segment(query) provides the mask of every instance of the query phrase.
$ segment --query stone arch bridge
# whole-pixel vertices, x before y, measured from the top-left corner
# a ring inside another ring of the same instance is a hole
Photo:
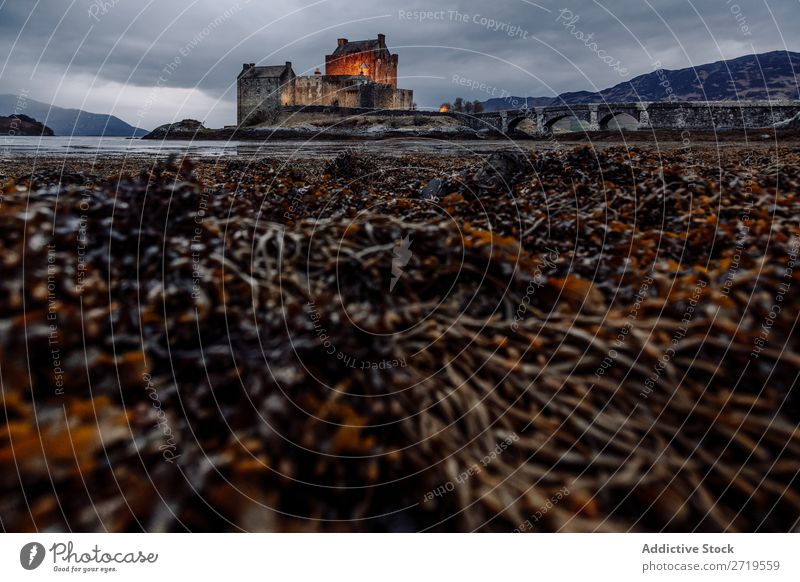
[[[548,134],[556,122],[567,118],[575,118],[586,123],[585,128],[590,131],[607,129],[611,121],[620,115],[627,114],[637,121],[637,129],[666,129],[711,130],[769,128],[800,115],[800,101],[784,101],[778,102],[755,101],[751,102],[657,102],[581,104],[541,107],[483,113],[473,115],[457,114],[474,130],[491,129],[507,134],[512,133],[522,121],[529,120],[534,123],[538,134]]]

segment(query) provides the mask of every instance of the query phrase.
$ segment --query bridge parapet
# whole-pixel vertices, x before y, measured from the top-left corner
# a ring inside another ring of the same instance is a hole
[[[621,114],[630,115],[637,123],[637,129],[663,129],[710,130],[766,128],[800,115],[800,101],[742,101],[738,102],[645,102],[623,103],[595,103],[549,106],[491,112],[461,117],[474,129],[491,128],[506,134],[512,133],[522,121],[529,120],[535,124],[538,134],[548,134],[555,123],[566,118],[574,118],[584,122],[585,129],[591,131],[606,129],[611,121]]]

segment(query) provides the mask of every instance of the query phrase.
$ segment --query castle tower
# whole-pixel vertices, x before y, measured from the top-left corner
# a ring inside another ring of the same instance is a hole
[[[397,87],[397,78],[398,56],[391,54],[386,44],[385,35],[379,33],[376,39],[356,41],[350,41],[344,37],[337,40],[337,47],[333,53],[325,56],[326,68],[326,75],[333,76],[359,76],[363,74],[370,80],[376,83]]]

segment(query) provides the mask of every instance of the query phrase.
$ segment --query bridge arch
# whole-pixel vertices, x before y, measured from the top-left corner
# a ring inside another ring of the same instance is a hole
[[[581,115],[577,115],[576,113],[567,111],[567,112],[555,114],[547,119],[541,126],[548,132],[552,132],[553,128],[558,122],[569,119],[574,119],[579,122],[584,123],[588,122]]]
[[[529,133],[523,130],[526,126],[533,125],[535,131],[538,131],[540,123],[536,115],[524,114],[513,118],[508,122],[507,129],[507,133],[512,133],[518,130]]]
[[[639,117],[638,112],[627,110],[615,110],[606,113],[599,117],[598,122],[598,126],[600,130],[604,130],[609,129],[609,124],[615,120],[618,122],[632,120],[628,123],[632,125],[634,124],[638,129],[639,121]]]
[[[788,102],[784,103],[757,101],[737,102],[666,102],[605,103],[551,107],[536,107],[534,114],[524,109],[482,113],[470,115],[456,113],[452,114],[463,120],[465,124],[477,130],[488,128],[501,132],[517,129],[525,118],[535,118],[537,125],[537,133],[545,134],[553,130],[553,125],[566,118],[573,117],[584,124],[585,129],[607,128],[612,119],[626,113],[636,120],[636,129],[643,130],[675,129],[681,119],[681,127],[696,130],[711,130],[723,128],[792,128],[800,119],[800,102]]]

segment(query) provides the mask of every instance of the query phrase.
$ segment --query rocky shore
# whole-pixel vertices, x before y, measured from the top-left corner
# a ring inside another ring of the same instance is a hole
[[[228,141],[314,140],[361,141],[400,139],[481,140],[512,138],[517,141],[548,142],[555,140],[567,142],[599,143],[608,142],[652,143],[656,142],[679,143],[688,140],[693,143],[741,143],[770,141],[783,144],[800,144],[800,133],[795,124],[788,123],[778,128],[758,130],[732,130],[722,131],[694,130],[690,132],[679,130],[647,130],[635,131],[612,129],[599,131],[569,132],[546,135],[516,131],[510,136],[488,129],[477,130],[455,123],[433,124],[426,120],[416,124],[412,115],[405,120],[375,118],[371,116],[350,117],[345,121],[318,115],[296,116],[292,123],[239,128],[234,126],[218,129],[208,128],[194,119],[160,126],[142,138],[147,140]]]
[[[255,127],[211,129],[207,128],[199,121],[188,120],[160,126],[142,138],[150,140],[166,139],[171,140],[194,140],[257,141],[294,139],[353,140],[357,141],[401,138],[484,139],[502,135],[488,130],[477,131],[461,125],[448,118],[446,123],[434,123],[424,118],[403,117],[383,118],[376,116],[355,116],[347,117],[327,116],[319,114],[291,114],[279,124],[263,124]]]

